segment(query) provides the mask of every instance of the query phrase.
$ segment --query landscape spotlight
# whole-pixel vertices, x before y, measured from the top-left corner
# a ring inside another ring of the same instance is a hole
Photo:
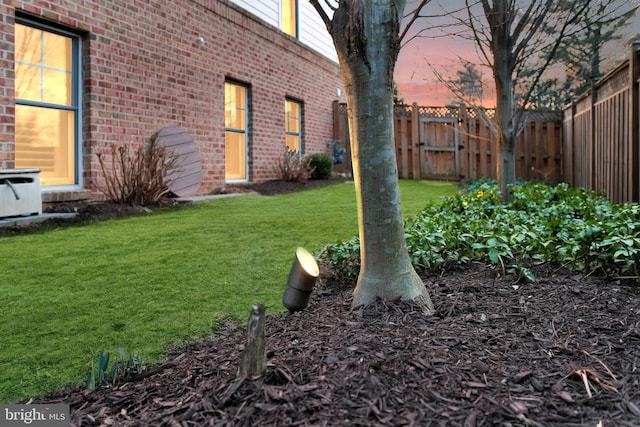
[[[299,246],[296,251],[296,256],[292,266],[282,300],[283,305],[291,312],[303,310],[306,306],[314,285],[319,274],[319,268],[314,258],[308,251]]]

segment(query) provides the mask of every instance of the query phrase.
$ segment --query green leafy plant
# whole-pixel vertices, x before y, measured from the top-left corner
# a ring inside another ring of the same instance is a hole
[[[611,277],[640,279],[640,207],[636,204],[615,205],[596,193],[562,184],[555,185],[520,181],[512,190],[513,199],[508,205],[502,204],[496,184],[488,179],[466,184],[460,193],[437,204],[430,205],[405,223],[405,235],[410,257],[417,270],[440,270],[472,260],[483,261],[494,265],[501,274],[514,274],[518,280],[524,279],[532,282],[536,279],[529,266],[542,263],[555,263],[585,274],[600,273]],[[352,266],[355,252],[350,252],[350,248],[341,243],[334,247],[327,245],[321,255],[327,257],[327,262],[335,263],[338,271],[349,273],[345,266]]]
[[[110,352],[101,351],[98,353],[97,363],[92,362],[92,367],[89,373],[86,386],[90,389],[94,389],[104,383],[109,382],[115,384],[129,379],[135,375],[142,373],[144,368],[142,357],[138,354],[131,353],[126,359],[124,349],[120,346],[117,360],[114,361],[109,369]]]
[[[333,160],[328,155],[321,153],[315,153],[309,156],[309,166],[314,170],[311,174],[311,179],[319,179],[326,180],[330,179],[332,174],[333,168]]]
[[[354,238],[349,241],[326,245],[322,247],[317,256],[323,262],[331,266],[333,274],[332,282],[342,286],[354,286],[358,277],[360,269],[360,246],[358,238]]]

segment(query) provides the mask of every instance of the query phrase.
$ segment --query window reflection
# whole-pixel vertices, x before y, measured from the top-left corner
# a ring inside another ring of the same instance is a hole
[[[247,101],[247,87],[229,82],[225,82],[225,176],[227,180],[247,180],[247,127],[246,123],[247,109],[246,105]]]
[[[281,27],[282,31],[294,37],[298,37],[297,24],[297,0],[282,0],[282,20]]]
[[[73,184],[75,175],[73,150],[75,137],[74,132],[75,112],[21,105],[16,105],[15,154],[15,163],[17,168],[27,168],[36,167],[41,169],[40,179],[42,185],[68,185]]]
[[[73,61],[74,38],[16,23],[15,28],[15,88],[16,94],[15,125],[15,165],[19,168],[38,168],[42,171],[40,175],[42,185],[75,185],[75,148],[76,142],[75,127],[77,110],[74,105],[73,90],[74,84]]]
[[[25,100],[58,104],[68,106],[72,105],[72,38],[50,33],[38,29],[16,24],[16,97]]]
[[[301,104],[298,102],[290,100],[285,100],[285,131],[286,137],[285,141],[289,151],[301,151]]]

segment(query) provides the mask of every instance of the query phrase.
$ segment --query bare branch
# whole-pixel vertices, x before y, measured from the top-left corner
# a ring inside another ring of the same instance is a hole
[[[330,0],[325,0],[325,3],[334,13],[337,9],[337,7],[332,4],[331,4]]]
[[[330,32],[331,24],[332,26],[332,21],[329,17],[326,12],[322,7],[319,1],[320,0],[309,0],[311,4],[319,15],[323,21],[328,31]],[[328,0],[325,0],[325,2],[333,11],[337,10],[334,7],[329,4]]]
[[[466,36],[461,34],[459,30],[460,26],[468,27],[468,23],[456,15],[466,10],[466,6],[453,10],[445,10],[441,7],[442,12],[433,14],[423,14],[426,5],[433,0],[422,0],[418,6],[412,11],[403,16],[404,19],[411,17],[408,23],[403,23],[404,29],[401,37],[402,47],[406,46],[411,41],[418,38],[427,38],[434,39],[454,36],[465,39],[473,40],[472,35]],[[407,38],[411,30],[416,26],[416,22],[420,19],[426,20],[431,19],[437,19],[440,18],[447,18],[455,22],[435,25],[429,22],[415,33],[411,37]],[[439,29],[442,34],[432,34]],[[445,30],[453,28],[453,30],[447,31]]]
[[[488,40],[481,40],[480,36],[484,34],[480,30],[476,28],[474,19],[471,12],[471,8],[468,0],[465,0],[469,21],[468,20],[477,47],[480,51],[481,54],[484,59],[486,64],[492,66],[493,62],[488,54],[486,50],[486,46],[490,46]],[[482,0],[483,7],[489,7],[485,5],[487,0]]]
[[[550,52],[546,57],[543,63],[539,68],[535,76],[526,93],[522,98],[522,105],[526,107],[533,92],[536,88],[542,76],[553,60],[558,49],[564,38],[570,25],[574,24],[577,20],[587,9],[590,5],[590,1],[585,1],[581,8],[579,8],[571,18],[566,20],[563,25],[557,36]],[[521,111],[517,117],[518,120],[522,120],[523,114]]]
[[[516,29],[518,32],[514,31],[513,36],[515,40],[520,39],[521,32],[523,28],[527,27],[529,32],[522,38],[518,44],[514,49],[514,57],[516,58],[520,57],[520,53],[524,51],[531,41],[534,36],[539,33],[541,26],[548,17],[551,12],[551,7],[554,0],[547,0],[544,6],[536,10],[531,22],[528,20],[521,20]]]
[[[420,4],[414,10],[411,14],[411,18],[400,35],[399,38],[400,42],[402,42],[407,33],[416,20],[421,17],[420,13],[426,4],[430,3],[431,0],[421,0]],[[404,17],[409,16],[408,14]]]
[[[512,32],[514,39],[518,39],[524,28],[529,26],[532,13],[537,2],[531,1],[526,11],[522,14],[520,19],[518,23]],[[546,5],[547,7],[553,1],[551,0],[547,0]],[[540,14],[536,12],[535,16],[539,16]],[[540,10],[537,7],[536,10]]]

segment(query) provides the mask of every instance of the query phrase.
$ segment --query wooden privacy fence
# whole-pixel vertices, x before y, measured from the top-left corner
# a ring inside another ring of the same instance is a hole
[[[395,141],[399,175],[401,178],[426,179],[457,181],[465,179],[496,177],[494,162],[496,149],[492,132],[479,116],[477,110],[463,106],[435,107],[421,107],[415,104],[395,106]],[[528,113],[528,121],[516,144],[516,176],[521,179],[559,182],[563,180],[561,113],[533,112]],[[339,172],[352,172],[346,104],[334,102],[334,137],[345,149],[344,163],[335,169]],[[493,110],[486,110],[489,116],[493,115]]]
[[[614,70],[594,84],[590,92],[571,104],[564,112],[564,148],[565,180],[573,186],[586,188],[605,193],[612,202],[640,202],[640,99],[639,95],[640,77],[640,42],[632,46],[629,58]]]

